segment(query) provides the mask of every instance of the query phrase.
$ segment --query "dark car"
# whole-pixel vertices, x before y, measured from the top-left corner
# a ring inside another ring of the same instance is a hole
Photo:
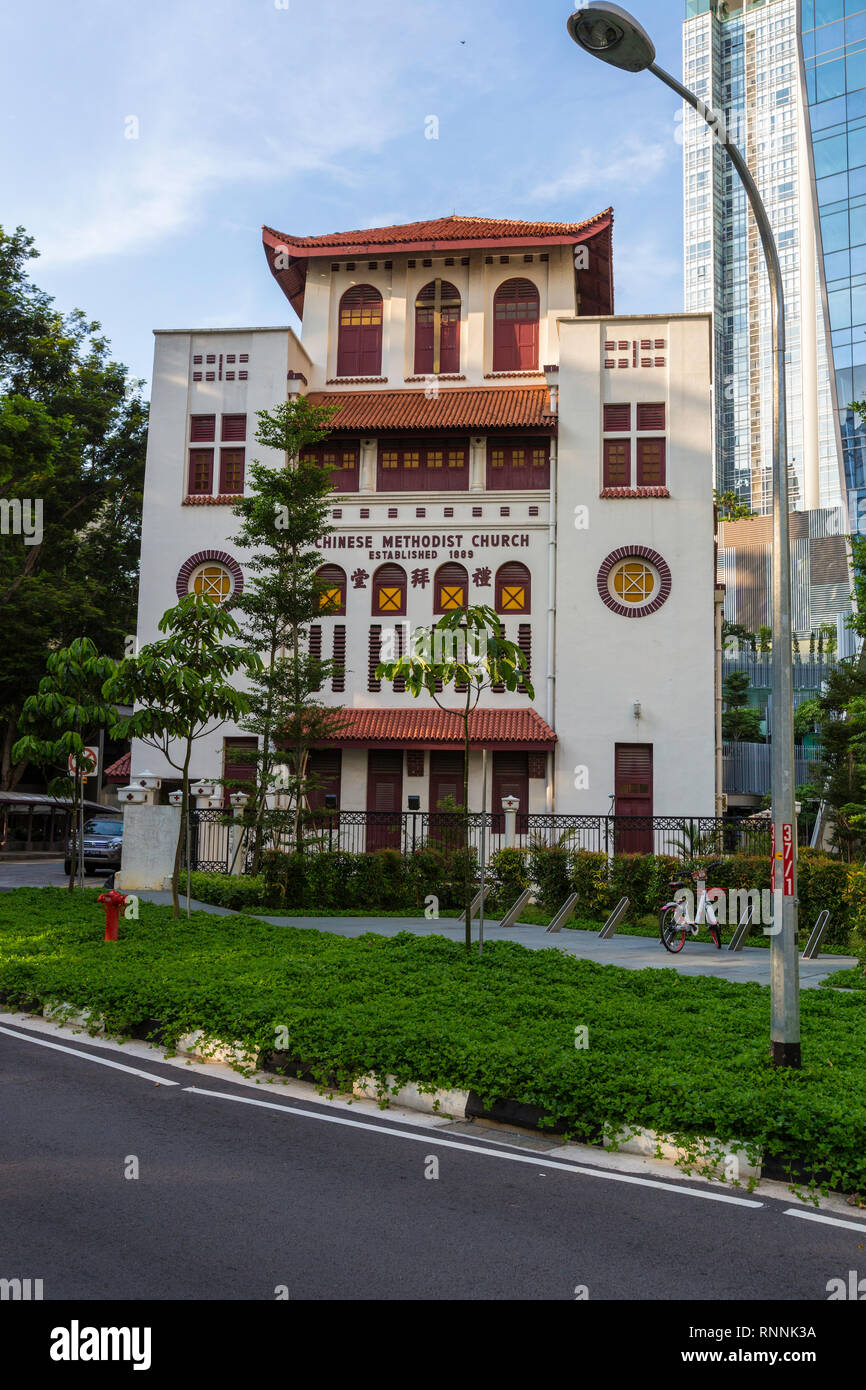
[[[97,873],[100,869],[111,870],[119,869],[121,864],[123,825],[123,819],[107,816],[92,818],[86,821],[84,827],[83,852],[84,869],[86,874]],[[66,859],[64,865],[64,872],[68,874],[71,870],[72,840],[67,841]]]

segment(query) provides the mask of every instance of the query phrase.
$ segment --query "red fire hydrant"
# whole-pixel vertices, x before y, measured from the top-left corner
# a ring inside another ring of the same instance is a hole
[[[118,937],[119,908],[127,904],[128,900],[124,894],[112,888],[110,892],[101,894],[98,898],[98,902],[105,905],[105,941],[117,941]]]

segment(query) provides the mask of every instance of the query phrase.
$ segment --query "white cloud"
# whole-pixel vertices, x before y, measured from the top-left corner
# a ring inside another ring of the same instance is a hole
[[[657,177],[671,159],[681,157],[677,146],[671,142],[638,143],[609,157],[603,149],[582,150],[572,167],[555,179],[536,185],[529,194],[530,200],[543,201],[564,200],[575,194],[602,189],[631,188],[645,187]],[[612,135],[610,143],[614,148],[622,142]]]

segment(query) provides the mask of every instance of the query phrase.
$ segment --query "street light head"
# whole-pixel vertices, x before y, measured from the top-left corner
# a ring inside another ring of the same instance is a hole
[[[630,72],[640,72],[655,62],[655,48],[649,36],[639,23],[626,11],[616,4],[599,2],[587,5],[571,14],[568,21],[569,32],[574,41],[586,51],[612,65]]]

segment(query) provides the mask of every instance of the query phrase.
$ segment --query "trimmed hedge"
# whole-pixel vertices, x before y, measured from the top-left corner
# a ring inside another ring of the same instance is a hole
[[[284,912],[309,910],[369,913],[379,908],[423,915],[428,897],[436,897],[440,909],[463,908],[466,850],[444,853],[428,846],[407,857],[392,848],[365,854],[346,853],[291,855],[270,851],[264,857],[262,874],[255,878],[192,874],[193,895],[199,900],[238,910],[258,908]],[[573,891],[578,893],[577,916],[589,921],[604,921],[623,895],[629,898],[628,922],[635,923],[647,915],[655,915],[672,894],[668,883],[682,872],[681,862],[671,857],[633,854],[608,857],[602,853],[535,846],[531,849],[501,849],[490,858],[488,904],[491,913],[506,910],[526,887],[532,887],[539,906],[552,915]],[[802,941],[824,907],[831,913],[825,945],[858,950],[866,956],[866,866],[846,863],[809,849],[799,855],[799,907]],[[770,864],[766,857],[731,856],[710,872],[709,886],[724,889],[770,889]],[[480,878],[474,851],[467,852],[473,892]]]

